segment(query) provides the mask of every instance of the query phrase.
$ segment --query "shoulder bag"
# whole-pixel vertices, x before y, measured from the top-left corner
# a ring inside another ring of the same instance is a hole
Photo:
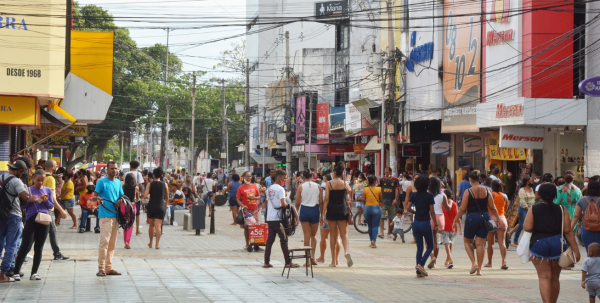
[[[490,219],[491,220],[485,220],[485,218],[477,202],[477,200],[474,196],[471,189],[469,189],[470,196],[472,197],[479,210],[481,217],[484,219],[485,223],[485,227],[488,232],[488,233],[493,232],[495,232],[498,228],[498,226],[496,222]],[[486,195],[485,199],[487,200],[488,196],[488,192],[486,188]]]
[[[571,247],[569,246],[566,251],[564,248],[564,214],[564,210],[563,206],[559,206],[561,207],[561,254],[558,262],[559,266],[564,267],[569,267],[577,263],[576,260],[574,253]]]
[[[347,220],[348,225],[353,225],[354,223],[353,218],[353,214],[352,210],[351,205],[348,205],[347,200],[346,185],[347,185],[344,181],[344,203],[347,205],[348,209],[348,213]]]
[[[39,212],[39,210],[37,206],[38,201],[34,201],[33,203],[36,209],[37,213],[35,220],[35,222],[44,225],[49,225],[52,221],[52,219],[50,215],[45,213]]]

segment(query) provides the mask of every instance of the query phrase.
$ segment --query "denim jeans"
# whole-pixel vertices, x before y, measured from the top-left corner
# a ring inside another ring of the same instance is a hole
[[[523,228],[524,221],[527,214],[527,210],[526,210],[520,206],[519,205],[518,212],[518,226],[514,236],[514,241],[513,241],[515,245],[518,245],[518,241]]]
[[[82,212],[81,216],[81,220],[79,228],[82,229],[86,230],[87,218],[89,217],[90,213],[87,209],[83,209]],[[95,229],[99,229],[100,228],[99,223],[98,213],[98,209],[96,209],[93,213],[96,217],[96,225]]]
[[[424,265],[432,252],[434,248],[434,242],[432,227],[430,221],[422,221],[414,220],[412,228],[414,231],[414,235],[417,246],[416,260],[418,265],[426,266]],[[427,250],[423,253],[424,248],[423,244],[423,238],[425,241],[427,246]]]
[[[600,232],[594,232],[588,231],[584,228],[582,223],[580,223],[581,231],[581,239],[583,242],[587,253],[588,247],[590,244],[595,242],[600,243]],[[589,256],[589,251],[588,254]]]
[[[381,210],[379,206],[366,206],[364,209],[364,215],[365,221],[368,226],[368,232],[370,240],[371,241],[375,242],[377,239],[378,230],[380,226]]]
[[[15,256],[17,252],[18,240],[20,239],[22,231],[22,217],[9,214],[8,217],[3,220],[0,220],[0,243],[4,243],[3,247],[5,251],[4,257],[1,264],[0,271],[3,273],[7,273],[14,264]]]

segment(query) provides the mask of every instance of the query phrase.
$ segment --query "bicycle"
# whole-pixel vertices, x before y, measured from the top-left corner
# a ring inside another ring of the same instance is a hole
[[[363,210],[357,212],[354,216],[354,226],[355,228],[359,233],[366,234],[368,233],[368,226],[365,221],[364,217]],[[412,215],[409,215],[407,220],[404,221],[403,229],[405,234],[409,232],[412,228]],[[362,222],[358,222],[358,218],[362,215]],[[413,207],[412,206],[414,212],[414,205]]]

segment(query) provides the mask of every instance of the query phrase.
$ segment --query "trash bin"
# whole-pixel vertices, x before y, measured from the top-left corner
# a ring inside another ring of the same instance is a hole
[[[198,235],[200,230],[205,229],[206,207],[203,203],[199,205],[193,205],[192,208],[192,223],[193,229],[197,230],[196,231],[196,235],[197,233]]]

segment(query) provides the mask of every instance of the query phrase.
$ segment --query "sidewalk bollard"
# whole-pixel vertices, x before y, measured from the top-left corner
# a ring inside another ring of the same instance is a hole
[[[192,206],[192,226],[196,231],[196,235],[200,235],[200,231],[201,229],[205,229],[205,222],[206,208],[204,204],[203,203],[201,204]]]
[[[210,230],[210,234],[215,234],[215,220],[214,211],[214,207],[213,205],[211,212]]]

